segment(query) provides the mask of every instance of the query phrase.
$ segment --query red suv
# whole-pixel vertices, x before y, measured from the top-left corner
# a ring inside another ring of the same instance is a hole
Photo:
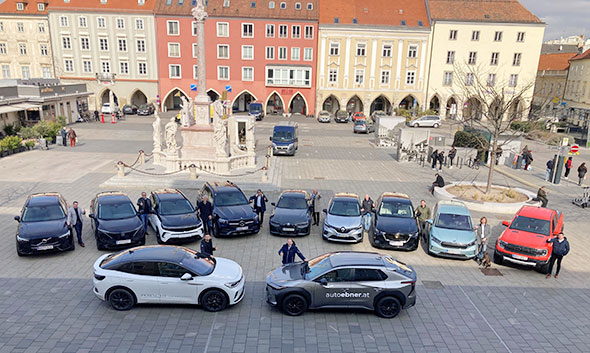
[[[548,273],[549,261],[552,250],[552,243],[547,243],[547,240],[563,230],[563,213],[557,211],[552,209],[530,206],[523,206],[517,213],[511,222],[503,221],[503,225],[508,227],[501,235],[496,244],[494,255],[494,263],[501,264],[506,261],[522,265],[531,266],[541,273]]]

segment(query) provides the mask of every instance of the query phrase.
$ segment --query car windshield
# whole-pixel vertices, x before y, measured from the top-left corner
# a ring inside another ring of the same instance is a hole
[[[169,200],[161,201],[159,205],[159,210],[161,215],[174,215],[194,213],[194,209],[188,200],[184,199],[177,199],[175,200]]]
[[[443,228],[461,230],[473,230],[470,217],[466,215],[440,213],[438,217],[437,221],[435,225],[436,227]]]
[[[142,104],[144,105],[140,105],[139,108],[142,109],[149,109],[150,106],[146,104]]]
[[[324,254],[312,259],[308,261],[308,270],[306,275],[307,279],[312,279],[326,272],[332,268],[332,265],[329,258],[329,254]]]
[[[215,201],[215,205],[221,207],[229,206],[246,205],[248,204],[248,201],[242,193],[236,190],[233,191],[221,192],[216,195]]]
[[[273,133],[273,140],[280,141],[291,141],[293,138],[293,132],[290,130],[277,130],[275,129]]]
[[[306,209],[308,206],[307,201],[305,198],[299,197],[281,197],[276,207],[278,208],[293,209]]]
[[[33,222],[50,221],[64,219],[65,215],[62,208],[58,205],[48,205],[44,206],[32,206],[26,207],[23,213],[22,218],[22,222]]]
[[[392,217],[413,218],[414,214],[412,209],[411,204],[393,201],[383,201],[379,209],[379,216]]]
[[[251,113],[260,113],[262,109],[262,106],[260,105],[255,105],[251,104],[249,107],[250,114]]]
[[[533,218],[521,216],[517,216],[511,224],[509,228],[528,232],[540,234],[548,236],[550,235],[550,222],[547,220]]]
[[[98,218],[104,220],[113,220],[129,218],[136,216],[136,210],[131,202],[125,202],[121,203],[111,203],[103,204],[99,203],[98,208]]]
[[[351,217],[360,215],[360,210],[358,202],[355,200],[335,200],[332,204],[330,208],[329,213],[336,216],[344,216]]]
[[[348,113],[346,112],[341,112],[343,111],[337,113],[338,118],[339,117],[348,117]]]
[[[210,274],[214,271],[216,265],[215,261],[209,258],[204,258],[197,256],[196,252],[190,249],[186,249],[187,255],[180,263],[192,272],[197,274],[200,276],[206,276]]]

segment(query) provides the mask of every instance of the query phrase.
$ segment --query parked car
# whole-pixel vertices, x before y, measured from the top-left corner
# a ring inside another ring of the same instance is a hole
[[[355,121],[358,119],[366,119],[366,118],[363,112],[355,112],[352,117],[354,122]]]
[[[354,120],[353,133],[363,133],[367,134],[371,133],[375,131],[375,126],[373,122],[369,120],[365,119],[356,119],[358,120]]]
[[[149,103],[150,104],[144,104],[139,106],[137,110],[137,115],[142,116],[146,116],[154,114],[155,110],[155,108],[153,104]]]
[[[138,106],[136,105],[126,104],[128,105],[124,105],[122,110],[123,114],[130,115],[132,115],[137,114]]]
[[[439,201],[436,206],[433,212],[433,218],[427,221],[428,229],[424,234],[424,244],[429,254],[460,259],[470,259],[475,257],[477,249],[476,238],[469,211],[463,202],[457,201]]]
[[[265,116],[262,102],[251,102],[248,107],[249,115],[255,117],[255,121],[259,121],[263,120],[264,116]]]
[[[238,186],[228,181],[224,183],[206,183],[201,190],[200,196],[206,195],[212,203],[214,209],[212,222],[213,230],[213,235],[217,237],[250,234],[257,234],[260,229],[260,221],[257,215],[254,211],[247,198]]]
[[[322,110],[318,115],[318,119],[317,117],[318,122],[323,123],[330,123],[331,119],[330,113],[328,111]]]
[[[126,194],[119,192],[100,192],[92,200],[90,206],[90,212],[89,217],[93,220],[91,222],[95,237],[98,250],[113,249],[145,244],[145,237],[144,224],[137,213],[134,205]]]
[[[549,261],[552,252],[553,244],[546,241],[562,231],[564,227],[564,217],[563,213],[552,209],[532,206],[523,206],[516,214],[511,222],[503,221],[503,225],[507,227],[497,240],[494,255],[494,263],[501,264],[505,261],[534,268],[541,273],[548,273]]]
[[[417,276],[412,267],[396,260],[389,255],[370,252],[343,251],[324,254],[305,262],[297,262],[281,266],[270,273],[266,279],[266,296],[268,304],[279,308],[287,315],[295,316],[303,314],[307,309],[328,308],[339,308],[343,309],[358,308],[374,310],[377,315],[386,318],[394,318],[404,309],[414,306],[416,302],[416,287]]]
[[[408,124],[412,127],[430,127],[437,128],[441,126],[442,125],[442,121],[440,116],[428,115],[421,117],[417,119],[411,120]]]
[[[311,226],[311,213],[308,201],[309,197],[306,191],[300,190],[288,190],[282,192],[277,203],[270,203],[275,207],[269,219],[270,233],[274,235],[297,236],[304,236],[310,234]]]
[[[348,113],[345,111],[339,110],[336,114],[334,121],[338,123],[347,123],[349,119]]]
[[[101,112],[101,113],[106,114],[116,114],[120,113],[120,110],[119,108],[115,103],[111,109],[111,107],[110,103],[105,103],[102,105]]]
[[[27,198],[19,216],[15,216],[15,220],[19,223],[16,232],[16,249],[19,256],[50,252],[74,250],[75,246],[73,234],[66,224],[67,218],[67,205],[65,199],[58,193],[39,193],[31,195]]]
[[[191,241],[202,238],[204,234],[203,225],[193,206],[183,193],[176,189],[164,189],[151,192],[151,197],[153,208],[153,213],[149,215],[149,223],[156,233],[156,238],[159,243],[165,243],[169,241]]]
[[[388,117],[389,115],[385,112],[381,110],[377,110],[372,113],[370,117],[373,122],[377,122],[380,117]]]
[[[287,124],[274,126],[272,135],[270,138],[273,148],[273,154],[277,155],[281,154],[294,156],[298,147],[298,124],[293,122],[288,122]]]
[[[184,247],[160,245],[139,247],[101,256],[94,264],[93,292],[100,299],[108,302],[116,310],[129,310],[136,304],[150,303],[161,304],[192,304],[201,305],[205,310],[214,312],[224,310],[227,306],[237,304],[243,299],[245,282],[241,266],[232,260],[219,257],[211,258],[205,257],[193,250]]]
[[[369,234],[370,243],[375,247],[384,249],[399,250],[416,250],[419,243],[419,229],[414,212],[414,208],[411,201],[407,195],[403,194],[386,192],[381,195],[377,201],[372,230]]]
[[[336,193],[330,202],[328,209],[322,210],[326,215],[324,221],[322,234],[324,239],[339,242],[360,242],[363,238],[363,231],[362,218],[360,210],[360,202],[359,198],[356,194],[348,193]]]

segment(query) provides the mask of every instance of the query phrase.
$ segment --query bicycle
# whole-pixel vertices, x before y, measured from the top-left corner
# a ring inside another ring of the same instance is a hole
[[[478,170],[480,166],[480,161],[478,158],[472,159],[474,158],[470,158],[467,163],[467,166],[472,169]]]

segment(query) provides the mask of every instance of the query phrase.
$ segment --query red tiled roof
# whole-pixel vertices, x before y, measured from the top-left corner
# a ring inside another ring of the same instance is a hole
[[[581,54],[579,54],[571,58],[570,61],[577,60],[579,60],[590,59],[590,49],[587,50]]]
[[[129,11],[134,12],[153,12],[156,0],[145,0],[142,5],[138,0],[106,0],[104,3],[99,0],[69,0],[69,2],[65,2],[64,0],[47,0],[51,2],[49,11],[59,10],[74,11],[109,12],[125,12]]]
[[[390,0],[321,0],[320,5],[319,24],[334,24],[337,17],[339,24],[354,24],[354,18],[359,25],[378,25],[393,26],[420,27],[418,22],[422,22],[422,27],[428,27],[429,23],[425,0],[398,0],[394,1]],[[401,23],[405,20],[405,24]]]
[[[428,0],[431,17],[434,20],[478,21],[479,22],[499,22],[503,23],[507,22],[520,23],[543,23],[540,19],[533,14],[516,0]]]
[[[205,9],[210,17],[229,17],[252,18],[285,19],[318,21],[318,0],[229,0],[229,7],[223,7],[224,0],[208,0],[208,5]],[[166,2],[166,0],[157,0],[160,4],[157,11],[162,11],[166,6],[160,5]],[[286,3],[286,8],[280,9],[280,3]],[[294,8],[296,3],[300,3],[301,9]],[[274,7],[270,8],[268,3],[273,3]],[[306,7],[311,3],[311,11]],[[192,0],[183,0],[190,4]],[[168,5],[172,9],[175,5]],[[173,3],[178,0],[172,0]]]
[[[49,0],[3,0],[5,1],[0,0],[0,13],[7,14],[16,14],[39,15],[46,15]],[[17,9],[17,3],[24,3],[24,11],[18,11]],[[38,11],[38,3],[46,4],[43,11]]]
[[[572,53],[556,53],[552,54],[544,54],[540,55],[538,70],[540,71],[545,70],[554,70],[558,71],[563,70],[567,70],[569,66],[569,60],[576,54]]]

